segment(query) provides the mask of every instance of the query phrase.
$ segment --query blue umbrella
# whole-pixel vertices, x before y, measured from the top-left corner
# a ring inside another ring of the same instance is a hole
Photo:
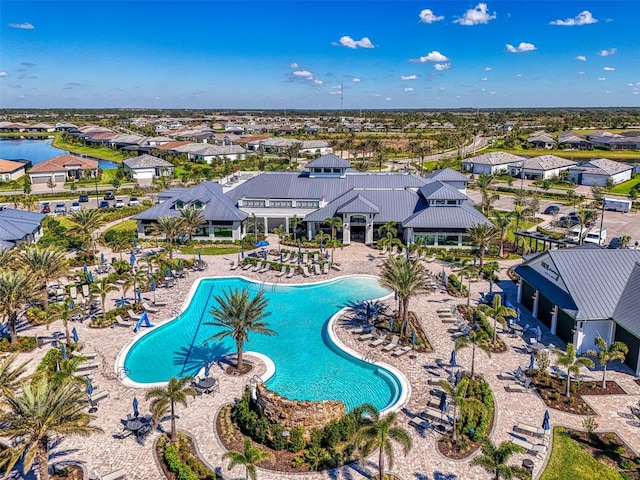
[[[167,265],[166,268],[166,277],[170,277],[171,275],[171,271],[169,265]]]
[[[389,317],[389,331],[393,332],[393,317]]]
[[[139,415],[139,409],[138,411],[139,405],[139,401],[138,403],[137,397],[134,397],[132,404],[134,417],[138,417]]]
[[[451,351],[450,365],[453,366],[457,366],[456,350],[455,349]]]
[[[477,258],[474,254],[473,265],[475,268],[477,261]]]
[[[265,247],[269,246],[269,242],[265,240],[259,240],[255,245],[255,247]]]
[[[204,372],[205,377],[209,377],[210,373],[210,367],[209,363],[205,363]]]
[[[133,240],[133,244],[134,248],[137,248],[138,244],[137,237],[134,237]]]
[[[91,379],[87,375],[86,380],[87,383],[86,392],[89,396],[92,395],[94,389]]]
[[[267,260],[267,257],[268,253],[266,249],[263,252],[264,261],[265,260]]]
[[[414,343],[414,346],[416,342],[416,338],[415,329],[412,329],[412,334],[411,341],[413,345]]]
[[[182,270],[182,260],[180,259],[178,259],[178,270]]]
[[[455,385],[453,386],[457,386],[460,383],[462,376],[461,370],[457,370],[455,374]]]
[[[61,344],[60,350],[61,350],[62,359],[65,360],[67,360],[67,356],[66,349],[64,344]]]
[[[155,280],[151,280],[150,287],[151,287],[151,291],[154,292],[155,292],[156,288],[156,284]]]
[[[101,253],[100,258],[101,264],[104,264],[105,262],[105,258],[104,253]]]
[[[83,271],[86,275],[88,273],[88,269],[86,263],[83,266]]]
[[[440,402],[438,408],[441,412],[446,412],[447,410],[446,394],[443,391],[440,396]]]
[[[531,352],[530,359],[529,369],[532,370],[535,368],[535,354]]]
[[[493,281],[491,278],[489,281],[489,293],[492,293],[493,285]]]
[[[93,284],[94,280],[92,272],[89,272],[88,277],[88,282]]]
[[[141,292],[139,288],[136,290],[136,294],[137,302],[140,303],[141,301]]]
[[[121,298],[115,300],[115,305],[120,308],[124,308],[130,303],[128,299],[123,296],[121,296]]]
[[[132,252],[130,256],[129,262],[131,267],[133,267],[136,261],[136,257],[134,253]]]
[[[71,300],[70,305],[69,303],[69,307],[72,311],[75,307],[75,303],[74,300]]]
[[[203,260],[201,258],[201,251],[198,251],[198,259],[199,261]]]
[[[406,259],[409,260],[410,256],[409,248],[407,247],[405,250]]]
[[[72,337],[74,342],[77,343],[78,343],[79,339],[78,333],[76,327],[73,327],[72,330]]]
[[[299,242],[298,247],[298,265],[300,265],[301,261],[301,245]]]
[[[245,254],[243,246],[241,249],[241,258],[243,259],[245,258]]]
[[[546,431],[550,430],[550,415],[548,410],[546,410],[544,416],[542,424],[542,429]]]
[[[283,263],[283,255],[281,251],[280,254],[280,263]]]

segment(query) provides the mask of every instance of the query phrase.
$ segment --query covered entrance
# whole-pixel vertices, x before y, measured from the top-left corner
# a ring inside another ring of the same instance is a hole
[[[624,343],[628,346],[629,350],[625,358],[625,364],[629,366],[634,372],[638,372],[638,364],[640,349],[640,339],[618,324],[616,324],[615,335],[615,341],[620,341]]]
[[[533,297],[535,293],[535,289],[528,282],[524,281],[522,287],[521,303],[528,311],[533,311],[533,306],[534,302]]]
[[[366,225],[351,225],[350,230],[350,238],[351,242],[365,243],[366,237]]]
[[[561,309],[560,309],[558,313],[558,317],[556,330],[556,334],[563,342],[568,343],[573,342],[573,338],[575,325],[575,320],[568,313]]]

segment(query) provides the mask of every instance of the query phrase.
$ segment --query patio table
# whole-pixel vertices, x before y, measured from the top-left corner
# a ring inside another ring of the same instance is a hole
[[[201,379],[198,383],[199,388],[207,389],[212,387],[217,383],[217,379],[216,379],[212,377],[208,377]]]

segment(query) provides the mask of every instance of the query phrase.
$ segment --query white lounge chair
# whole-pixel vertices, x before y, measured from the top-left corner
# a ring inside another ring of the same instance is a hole
[[[136,314],[132,309],[128,309],[127,313],[131,319],[135,320],[139,320],[142,316],[141,314]]]
[[[303,256],[302,263],[306,264],[307,262],[308,264],[308,253],[306,252],[302,254],[304,255]]]
[[[321,275],[321,270],[319,264],[315,263],[313,266],[314,272],[316,275]]]
[[[387,245],[384,245],[381,251],[381,255],[385,255],[387,252]]]
[[[303,275],[306,277],[310,277],[310,274],[308,269],[306,265],[304,266],[303,267]]]
[[[75,357],[83,357],[86,359],[94,359],[98,355],[96,354],[98,353],[94,352],[74,351],[70,354]]]
[[[398,344],[399,339],[399,335],[393,335],[393,336],[390,342],[381,349],[384,351],[390,351],[396,348]]]
[[[77,288],[76,286],[71,286],[70,289],[70,297],[74,300],[76,300],[78,295]]]
[[[329,272],[329,263],[325,263],[323,267],[322,273],[324,274],[328,274]]]
[[[425,261],[430,263],[436,260],[436,254],[434,253],[431,258],[425,259],[427,260]]]
[[[356,338],[359,341],[365,341],[374,338],[375,327],[368,327],[364,332]]]
[[[399,357],[409,352],[413,348],[410,346],[403,346],[405,347],[396,348],[398,349],[392,351],[391,354],[393,356]]]
[[[100,364],[96,362],[90,363],[86,363],[82,362],[76,367],[76,371],[80,371],[99,368]]]
[[[537,456],[539,452],[540,453],[546,454],[547,448],[545,445],[539,445],[533,444],[529,442],[519,438],[513,438],[511,441],[512,443],[521,447],[527,451],[528,453],[532,453]]]
[[[334,263],[330,266],[334,269],[338,271],[340,271],[343,269],[340,266]]]
[[[398,253],[398,249],[397,245],[393,245],[392,249],[390,253],[390,255],[396,255]]]
[[[271,267],[270,263],[266,263],[266,265],[257,272],[260,273],[265,273],[269,271]]]
[[[258,261],[256,265],[251,271],[256,272],[257,272],[262,269],[263,265],[263,263],[262,261]]]
[[[517,431],[522,433],[534,435],[540,437],[544,437],[546,433],[544,429],[523,423],[519,423],[513,427],[514,431]]]
[[[313,262],[316,263],[319,261],[319,255],[318,253],[314,253],[313,256]]]
[[[236,270],[238,267],[239,266],[238,261],[237,259],[234,259],[230,268],[230,270]]]
[[[276,274],[276,277],[280,277],[286,274],[287,268],[286,266],[282,266],[281,271]]]
[[[86,285],[82,285],[82,293],[85,299],[89,299],[90,295],[90,293],[89,286],[85,284]]]
[[[409,422],[409,424],[421,429],[426,429],[430,427],[430,423],[426,420],[418,416],[414,416]]]
[[[520,384],[510,384],[505,387],[508,392],[523,393],[529,392],[527,388]]]
[[[286,278],[290,278],[294,276],[295,274],[295,267],[289,267],[289,272],[286,276]]]
[[[96,403],[102,399],[103,399],[109,396],[109,393],[105,390],[100,390],[102,391],[96,393],[89,396],[89,400],[92,404]]]
[[[143,309],[148,312],[153,313],[157,313],[158,311],[158,309],[150,306],[145,302],[143,302],[142,305]]]
[[[384,332],[372,342],[368,345],[371,347],[377,347],[381,345],[385,342],[387,334],[388,333]]]
[[[291,257],[291,254],[289,253],[285,253],[282,259],[282,263],[284,263],[288,262]]]
[[[247,262],[242,268],[242,270],[247,270],[251,269],[254,265],[251,263]]]
[[[126,327],[127,328],[131,327],[131,325],[125,321],[123,319],[120,315],[116,315],[115,317],[116,323],[118,326]]]

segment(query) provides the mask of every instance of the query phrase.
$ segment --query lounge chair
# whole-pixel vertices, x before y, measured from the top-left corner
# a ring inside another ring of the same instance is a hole
[[[82,362],[76,367],[76,371],[80,371],[84,370],[95,369],[99,368],[100,364],[96,362],[90,363],[86,363]]]
[[[386,332],[383,332],[379,337],[369,344],[370,347],[377,347],[381,345],[385,342],[386,338]]]
[[[370,327],[355,339],[359,340],[357,341],[364,341],[369,340],[374,338],[375,327]]]
[[[143,302],[142,305],[143,309],[148,312],[151,313],[157,313],[158,311],[158,309],[150,306],[145,302]]]
[[[390,351],[396,348],[398,344],[399,339],[399,335],[393,335],[393,336],[390,342],[381,349],[384,351]]]
[[[390,253],[390,255],[396,255],[398,253],[398,249],[397,245],[393,245],[392,249]]]
[[[518,438],[513,438],[511,441],[512,443],[521,447],[527,451],[528,453],[532,453],[537,456],[539,452],[540,453],[546,454],[547,448],[545,445],[539,445],[533,444],[525,440]]]
[[[282,266],[280,272],[279,271],[276,275],[276,277],[280,277],[286,274],[287,268],[286,266]]]
[[[319,264],[315,263],[313,266],[314,272],[316,275],[321,275],[321,270]]]
[[[284,263],[288,262],[291,257],[291,254],[289,253],[285,253],[282,259],[282,263]]]
[[[308,269],[306,265],[304,266],[303,267],[303,275],[306,277],[310,277],[310,274]]]
[[[534,435],[540,437],[544,437],[546,433],[544,429],[523,423],[519,423],[513,427],[513,431]]]
[[[120,326],[128,328],[131,327],[131,324],[130,324],[123,320],[123,319],[120,315],[116,315],[115,317],[116,323],[119,327]]]
[[[90,295],[90,293],[89,286],[85,284],[86,285],[82,285],[82,293],[85,299],[89,299]]]
[[[105,390],[101,390],[101,391],[96,393],[89,396],[89,403],[94,404],[103,399],[109,396],[109,393]]]
[[[97,356],[97,352],[89,352],[79,351],[75,350],[70,354],[74,357],[83,357],[86,359],[93,359]]]
[[[127,313],[131,319],[135,320],[139,320],[142,316],[141,314],[136,314],[132,309],[128,309]]]
[[[329,272],[329,263],[325,263],[323,267],[322,272],[324,274],[328,274]]]
[[[235,270],[237,269],[239,265],[238,264],[238,260],[236,259],[234,259],[230,268],[230,270]]]
[[[306,264],[307,262],[308,264],[308,253],[304,252],[306,253],[303,253],[303,256],[302,263]]]
[[[256,265],[253,269],[250,270],[253,272],[257,272],[262,269],[263,265],[263,263],[262,261],[258,261]]]
[[[436,260],[436,254],[434,253],[431,258],[425,259],[427,260],[425,261],[430,263]]]
[[[96,480],[121,480],[126,478],[126,470],[122,468],[117,470],[116,470],[104,475],[100,475],[95,470],[94,473],[96,476]]]
[[[316,263],[319,261],[319,255],[320,254],[316,253],[314,254],[313,255],[313,262]]]
[[[420,429],[426,429],[430,427],[430,423],[426,420],[418,416],[414,416],[409,422],[409,424],[414,426]]]
[[[513,381],[517,381],[518,379],[516,376],[509,372],[505,372],[503,373],[499,373],[497,376],[498,379],[502,380]]]
[[[70,297],[74,300],[76,300],[78,295],[77,288],[76,286],[72,286],[71,288],[70,286]]]
[[[420,414],[421,417],[433,419],[447,424],[452,423],[452,419],[448,416],[446,412],[433,408],[427,406]]]
[[[437,309],[436,312],[440,314],[443,313],[452,313],[451,307],[447,309]]]
[[[260,273],[265,273],[269,271],[271,267],[272,266],[268,263],[266,263],[266,265],[257,272]]]
[[[384,245],[381,251],[381,255],[385,255],[387,252],[387,245]]]
[[[340,271],[343,269],[340,266],[334,263],[330,266],[334,269],[338,271]]]
[[[289,267],[289,272],[286,276],[286,278],[292,278],[295,274],[295,267]]]
[[[508,392],[523,393],[529,392],[528,391],[528,389],[522,385],[517,383],[515,384],[509,384],[505,387]]]
[[[405,347],[396,348],[398,349],[392,351],[391,354],[393,356],[399,357],[409,352],[413,348],[410,346],[403,346]]]
[[[251,263],[247,262],[242,268],[242,270],[247,270],[251,269],[254,265]]]

